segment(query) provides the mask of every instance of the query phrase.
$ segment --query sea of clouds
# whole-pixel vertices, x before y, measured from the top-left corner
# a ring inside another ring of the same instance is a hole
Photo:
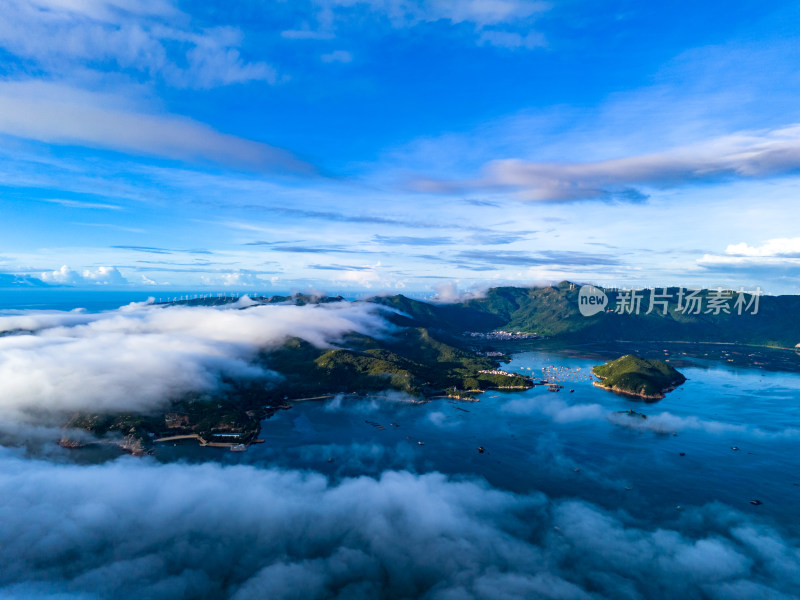
[[[6,424],[43,424],[51,414],[59,418],[72,411],[124,411],[145,412],[166,407],[171,401],[188,392],[214,391],[223,377],[271,379],[280,376],[253,365],[251,361],[259,350],[278,346],[291,336],[299,337],[317,346],[326,347],[339,341],[345,333],[355,332],[377,336],[387,334],[390,326],[382,317],[377,306],[369,303],[336,303],[317,305],[256,305],[244,298],[237,303],[221,307],[158,306],[146,303],[135,303],[117,310],[98,313],[47,311],[5,311],[0,314],[0,421]]]
[[[656,527],[582,501],[552,500],[541,494],[519,495],[491,488],[485,482],[453,479],[438,473],[420,475],[390,470],[377,477],[356,477],[332,483],[320,473],[215,464],[159,464],[151,459],[125,458],[91,467],[34,460],[7,449],[0,452],[0,598],[270,598],[275,599],[368,598],[503,599],[507,598],[620,599],[648,598],[789,599],[800,587],[800,549],[776,531],[720,504],[681,513],[667,526]]]
[[[0,599],[187,598],[353,599],[394,598],[452,600],[464,598],[653,599],[663,598],[790,599],[800,587],[799,544],[765,522],[718,504],[688,509],[656,523],[581,501],[550,498],[541,493],[517,494],[492,487],[483,480],[407,471],[408,458],[399,453],[390,470],[368,476],[330,478],[311,470],[243,465],[160,463],[152,458],[125,457],[95,465],[74,465],[61,453],[31,455],[23,448],[0,448]],[[222,308],[160,307],[140,303],[105,313],[64,312],[4,312],[0,317],[0,418],[7,429],[33,431],[42,415],[78,410],[145,411],[164,407],[182,393],[217,389],[224,375],[266,378],[280,376],[252,366],[253,355],[294,335],[321,346],[334,344],[350,331],[382,336],[392,331],[376,306],[360,302],[315,306],[249,306],[248,301]],[[542,413],[557,422],[608,417],[597,405],[570,406],[548,399],[546,404],[507,403],[511,414]],[[362,448],[364,466],[387,462],[369,457],[387,449]],[[319,409],[335,412],[345,408],[339,398]],[[386,401],[404,401],[404,397],[387,395]]]

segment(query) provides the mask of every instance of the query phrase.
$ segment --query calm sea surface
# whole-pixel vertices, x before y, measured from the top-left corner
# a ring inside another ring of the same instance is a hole
[[[387,469],[408,469],[417,473],[437,471],[453,475],[484,478],[495,487],[520,492],[542,491],[553,497],[578,497],[610,509],[621,508],[651,523],[668,523],[690,507],[716,502],[759,515],[790,535],[800,535],[800,374],[730,366],[719,362],[680,356],[687,382],[660,402],[645,404],[593,387],[586,375],[599,360],[558,352],[533,351],[515,355],[507,369],[541,376],[544,368],[560,379],[565,388],[556,394],[541,386],[525,392],[486,392],[476,404],[439,399],[425,404],[413,404],[396,395],[300,402],[263,423],[264,444],[252,446],[245,454],[197,447],[191,444],[161,446],[156,453],[157,460],[207,460],[315,470],[334,478],[378,474]],[[646,415],[648,419],[617,412],[632,410]]]

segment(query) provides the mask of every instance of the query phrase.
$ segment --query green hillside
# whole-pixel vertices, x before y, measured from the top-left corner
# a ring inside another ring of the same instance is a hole
[[[266,367],[281,373],[284,379],[275,392],[293,397],[309,394],[395,389],[416,395],[435,394],[454,387],[461,389],[489,389],[503,385],[530,386],[527,378],[520,376],[498,380],[493,376],[478,371],[496,368],[496,361],[438,340],[426,328],[403,328],[390,339],[378,340],[366,336],[352,335],[346,341],[343,348],[331,349],[318,349],[299,339],[291,339],[279,350],[263,354],[259,361]]]
[[[494,313],[482,307],[474,307],[463,304],[434,304],[416,300],[400,295],[371,298],[371,302],[393,309],[397,313],[386,315],[393,322],[401,326],[423,327],[441,333],[451,334],[455,333],[459,334],[465,330],[474,331],[488,331],[504,325],[506,321],[504,315]]]
[[[574,343],[610,340],[643,341],[647,340],[739,343],[792,348],[800,342],[800,296],[760,296],[757,314],[752,314],[753,308],[738,314],[733,299],[728,303],[729,313],[708,311],[714,292],[705,289],[698,295],[702,303],[701,313],[678,310],[678,288],[666,289],[672,298],[664,315],[659,304],[647,315],[650,305],[650,290],[642,292],[639,314],[619,314],[608,310],[587,318],[579,312],[578,297],[580,286],[564,282],[559,285],[535,288],[501,287],[489,289],[484,297],[457,304],[430,304],[396,296],[380,299],[381,304],[394,307],[410,317],[405,323],[440,328],[453,335],[469,331],[509,330],[533,333]],[[605,290],[611,307],[616,307],[622,296],[619,291]],[[753,296],[745,295],[744,299],[749,303]]]
[[[652,400],[663,398],[665,393],[675,388],[686,380],[683,375],[666,362],[654,360],[646,360],[634,355],[626,355],[593,368],[593,373],[602,380],[595,385],[617,392]]]

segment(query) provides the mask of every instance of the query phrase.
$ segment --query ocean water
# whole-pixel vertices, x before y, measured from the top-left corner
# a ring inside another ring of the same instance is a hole
[[[91,312],[96,312],[115,309],[133,302],[144,302],[153,296],[157,302],[159,297],[163,299],[197,294],[197,292],[183,292],[133,291],[129,290],[121,291],[92,290],[50,289],[17,289],[13,290],[0,290],[0,310],[70,310],[81,309]]]
[[[599,360],[573,352],[533,351],[515,355],[506,369],[541,376],[544,368],[560,375],[564,389],[554,394],[541,385],[525,392],[486,392],[477,403],[440,399],[417,405],[398,393],[361,397],[341,396],[332,400],[299,402],[262,423],[265,443],[253,446],[245,453],[200,448],[191,443],[160,446],[155,453],[157,461],[216,461],[309,470],[326,474],[333,480],[362,475],[376,476],[388,469],[405,469],[416,473],[441,472],[452,476],[483,479],[496,488],[524,493],[540,491],[553,498],[579,498],[611,510],[620,509],[650,524],[666,527],[691,508],[717,503],[751,514],[791,536],[800,535],[800,375],[686,357],[680,369],[689,380],[658,403],[644,403],[594,387],[586,374]],[[618,412],[630,410],[647,415],[647,419]]]

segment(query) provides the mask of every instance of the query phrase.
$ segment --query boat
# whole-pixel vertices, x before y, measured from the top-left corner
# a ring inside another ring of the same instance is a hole
[[[641,413],[636,412],[631,409],[624,411],[617,411],[617,414],[622,414],[626,415],[630,417],[637,417],[643,419],[647,419],[647,416]]]

